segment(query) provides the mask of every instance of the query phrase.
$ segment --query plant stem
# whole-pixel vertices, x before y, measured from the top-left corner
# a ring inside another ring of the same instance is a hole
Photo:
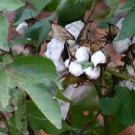
[[[85,21],[87,24],[90,20],[90,19],[94,12],[96,8],[97,4],[99,1],[100,0],[96,0],[93,5],[90,11],[89,12],[88,16]]]
[[[135,83],[135,78],[129,75],[123,73],[119,73],[121,72],[114,70],[116,69],[107,69],[108,72],[115,76],[124,80],[125,80]]]
[[[109,128],[109,117],[107,115],[103,115],[104,121],[104,135],[110,135]]]
[[[93,123],[94,120],[98,117],[101,112],[99,112],[101,111],[97,112],[95,116],[93,117],[85,124],[77,135],[83,135],[83,132],[89,127],[91,123]]]

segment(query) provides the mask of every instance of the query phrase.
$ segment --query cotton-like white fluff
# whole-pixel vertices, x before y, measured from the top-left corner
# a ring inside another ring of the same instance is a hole
[[[26,32],[28,28],[28,24],[25,22],[20,23],[17,27],[16,30],[20,35],[24,35]]]
[[[89,79],[97,79],[101,76],[100,75],[101,70],[99,66],[98,67],[94,67],[94,68],[90,66],[91,67],[89,67],[85,69],[84,70],[85,75],[86,74]]]
[[[71,23],[66,25],[65,28],[66,30],[72,34],[75,38],[76,39],[77,39],[81,31],[84,26],[84,23],[81,21],[75,21],[77,22],[73,22]]]
[[[70,63],[69,67],[69,71],[72,75],[77,76],[81,76],[79,75],[83,74],[83,70],[82,65],[78,63],[75,61],[74,61]]]
[[[47,51],[45,53],[46,56],[51,59],[54,60],[58,61],[61,56],[62,52],[64,48],[64,42],[63,42],[56,38],[52,39],[47,45]]]
[[[116,52],[120,53],[120,54],[128,50],[128,49],[131,44],[131,40],[128,38],[125,39],[117,41],[116,40],[113,44],[113,48],[114,48]]]
[[[89,60],[90,52],[89,48],[87,47],[79,47],[81,48],[77,49],[75,56],[77,62],[82,64],[88,61]]]
[[[95,68],[98,64],[102,64],[106,63],[107,60],[105,55],[102,51],[98,51],[94,53],[91,57],[91,61],[93,64]]]
[[[68,68],[69,67],[70,59],[67,59],[67,61],[66,59],[64,63],[66,68]]]
[[[124,81],[120,81],[120,83],[119,84],[124,87],[126,87],[130,90],[135,90],[135,83],[125,80]]]
[[[64,42],[63,42],[56,38],[52,39],[47,45],[47,51],[45,52],[45,56],[52,60],[54,63],[56,67],[57,71],[63,71],[65,68],[64,63],[61,56],[62,52],[64,48]]]

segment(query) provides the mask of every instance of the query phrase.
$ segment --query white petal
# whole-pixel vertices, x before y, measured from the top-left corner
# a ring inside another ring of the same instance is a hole
[[[96,68],[89,67],[84,70],[84,71],[88,78],[91,79],[98,79],[100,77],[100,73],[101,71],[100,67],[94,67]]]
[[[28,28],[28,24],[25,22],[23,22],[17,26],[16,30],[20,35],[24,35],[26,32]]]
[[[79,75],[83,74],[83,72],[82,65],[78,63],[75,61],[74,61],[70,63],[69,67],[69,71],[72,75],[77,76],[81,76]]]
[[[80,32],[84,26],[84,23],[81,21],[75,21],[77,22],[73,22],[65,26],[65,29],[72,34],[75,38],[76,39],[77,39],[80,33]]]
[[[81,48],[77,49],[75,56],[76,59],[78,63],[82,63],[82,64],[88,61],[89,59],[90,52],[89,48],[85,47],[79,47]]]
[[[126,51],[127,49],[128,51],[128,49],[131,44],[131,40],[129,38],[125,38],[127,39],[120,40],[113,43],[113,48],[114,48],[116,52],[120,53],[120,54]]]
[[[91,61],[93,64],[95,68],[98,64],[102,64],[106,63],[107,60],[105,55],[102,51],[98,51],[94,53],[91,57]]]

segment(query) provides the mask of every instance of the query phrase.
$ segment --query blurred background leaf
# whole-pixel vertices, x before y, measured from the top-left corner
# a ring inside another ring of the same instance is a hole
[[[24,4],[22,1],[18,0],[0,0],[0,11],[5,10],[9,11],[13,11],[25,5]]]
[[[0,49],[7,51],[9,51],[8,42],[7,44],[8,30],[8,21],[6,17],[1,15],[0,16]]]

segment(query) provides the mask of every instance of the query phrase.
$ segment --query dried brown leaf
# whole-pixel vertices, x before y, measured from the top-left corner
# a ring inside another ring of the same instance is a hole
[[[122,61],[122,57],[124,57],[116,52],[111,44],[107,44],[104,48],[103,50],[107,53],[112,63],[113,61],[115,63],[117,67],[120,66],[124,66],[124,62]]]

